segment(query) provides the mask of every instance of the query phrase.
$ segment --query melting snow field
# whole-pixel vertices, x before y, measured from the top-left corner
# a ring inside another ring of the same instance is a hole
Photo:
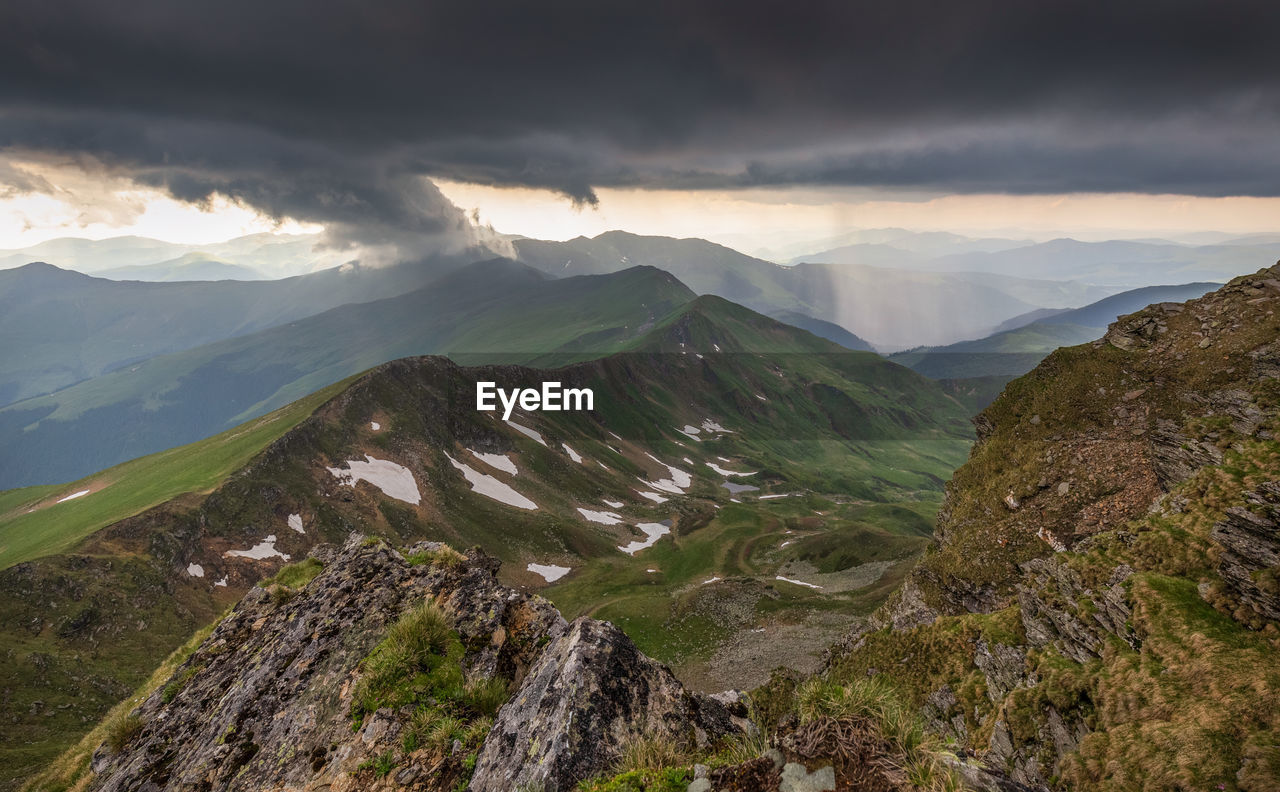
[[[646,453],[647,457],[668,469],[670,478],[653,481],[648,481],[642,478],[640,480],[657,490],[673,494],[684,494],[687,487],[691,486],[692,480],[691,474],[663,462],[650,454]]]
[[[718,474],[725,476],[748,476],[755,475],[757,471],[745,472],[732,471],[722,468],[714,463],[709,462],[705,464]]]
[[[298,514],[290,514],[287,519],[287,523],[289,527],[300,534],[305,534],[305,532],[301,516]]]
[[[412,473],[407,468],[390,461],[377,459],[366,454],[366,461],[348,460],[346,470],[339,468],[326,468],[341,484],[354,487],[357,480],[364,480],[377,487],[388,496],[415,505],[420,503],[421,497]]]
[[[527,567],[528,571],[541,575],[548,583],[553,582],[559,579],[570,572],[571,568],[554,565],[545,565],[530,563]]]
[[[225,552],[223,556],[234,557],[240,557],[258,560],[274,557],[279,557],[286,562],[290,560],[290,556],[279,551],[275,547],[277,536],[273,534],[267,536],[263,541],[247,550],[230,550]]]
[[[573,449],[565,443],[562,442],[562,447],[575,463],[582,463],[583,457]]]
[[[458,462],[446,453],[447,458],[454,467],[461,471],[475,492],[508,505],[529,510],[534,510],[538,508],[537,504],[520,494],[508,485],[492,476],[481,473],[463,463]]]
[[[619,501],[615,501],[604,499],[603,502],[606,505],[612,508],[621,508],[624,504]]]
[[[518,431],[545,447],[547,445],[541,434],[534,430],[509,420],[505,422]]]
[[[57,503],[61,503],[76,499],[84,496],[90,494],[91,490],[85,489],[62,498],[55,502]]]
[[[495,454],[478,452],[472,449],[468,449],[472,454],[493,468],[506,472],[512,475],[517,475],[518,471],[514,462],[506,454]]]
[[[813,589],[820,589],[823,587],[817,585],[784,577],[779,575],[775,579],[782,581],[805,587]]]
[[[659,504],[666,502],[668,499],[656,493],[645,491],[641,491],[637,490],[638,494],[643,497],[653,501]]]
[[[646,535],[646,539],[642,541],[633,541],[627,545],[618,547],[622,552],[632,555],[655,544],[659,538],[670,533],[670,527],[659,523],[639,523],[636,527]]]
[[[186,570],[189,575],[193,577],[204,577],[205,573],[203,568],[201,565],[194,563],[190,563]]]
[[[705,419],[701,425],[702,429],[710,433],[733,433],[732,431],[727,429],[711,419]]]
[[[622,524],[625,520],[620,516],[610,512],[595,511],[579,507],[577,510],[588,520],[594,522],[606,525],[613,525]]]

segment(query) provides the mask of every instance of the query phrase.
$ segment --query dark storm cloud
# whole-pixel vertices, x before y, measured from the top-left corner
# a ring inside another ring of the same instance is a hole
[[[1280,5],[1272,2],[1031,2],[1020,0],[973,2],[549,2],[253,0],[120,2],[10,0],[0,8],[0,144],[11,151],[76,156],[193,200],[224,192],[275,215],[319,220],[349,239],[450,234],[462,221],[423,176],[549,188],[589,204],[598,186],[710,188],[794,184],[845,184],[962,192],[1171,191],[1195,194],[1280,194],[1280,72],[1275,57]]]

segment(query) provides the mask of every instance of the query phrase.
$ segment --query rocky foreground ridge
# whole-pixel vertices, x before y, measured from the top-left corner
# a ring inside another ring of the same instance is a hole
[[[173,675],[132,713],[93,757],[94,790],[451,790],[466,786],[478,792],[567,789],[609,767],[623,744],[641,734],[660,735],[683,747],[705,746],[745,728],[742,708],[685,690],[666,667],[641,654],[620,629],[585,617],[568,624],[544,598],[519,592],[496,583],[497,561],[475,550],[465,558],[436,543],[420,543],[401,554],[381,541],[355,535],[342,546],[318,546],[304,566],[320,570],[312,580],[253,588]],[[438,605],[457,641],[438,664],[392,675],[391,689],[380,692],[384,704],[369,712],[370,677],[379,673],[376,658],[400,621],[428,602]],[[485,709],[483,690],[500,690],[488,718],[469,718]],[[431,727],[423,728],[423,713],[448,710]],[[458,679],[448,682],[449,663],[457,661]],[[442,708],[450,695],[462,704]]]
[[[980,441],[949,484],[933,547],[891,601],[831,652],[827,675],[836,680],[886,676],[927,716],[931,729],[1029,789],[1280,790],[1280,365],[1280,268],[1279,263],[1187,303],[1162,303],[1120,319],[1094,344],[1059,350],[1009,388],[977,419]]]

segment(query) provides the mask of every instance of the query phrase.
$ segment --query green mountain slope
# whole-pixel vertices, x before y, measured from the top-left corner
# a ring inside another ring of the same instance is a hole
[[[951,480],[932,549],[886,606],[835,650],[826,678],[844,685],[873,676],[896,687],[912,707],[922,708],[934,729],[1029,788],[1075,790],[1275,789],[1280,781],[1280,652],[1276,651],[1280,606],[1274,582],[1280,571],[1280,402],[1275,374],[1280,370],[1280,266],[1235,280],[1211,295],[1182,304],[1161,304],[1121,318],[1095,344],[1058,350],[1008,388],[978,419],[980,439],[969,460]]]
[[[533,588],[547,585],[532,563],[571,570],[545,591],[570,615],[592,612],[623,625],[645,649],[711,688],[745,670],[734,653],[755,646],[785,646],[783,661],[811,668],[850,613],[867,613],[883,599],[923,546],[945,477],[964,457],[971,437],[963,409],[929,380],[869,353],[853,352],[716,298],[699,298],[658,321],[622,353],[546,371],[505,365],[464,368],[438,356],[387,363],[352,382],[205,495],[186,494],[98,530],[83,511],[116,487],[138,490],[165,472],[162,464],[122,466],[107,486],[59,505],[47,490],[22,503],[67,516],[41,524],[62,531],[56,546],[71,548],[0,571],[0,631],[15,651],[0,659],[0,673],[19,719],[0,724],[9,779],[38,767],[144,679],[165,655],[251,585],[315,545],[360,530],[400,543],[422,538],[482,547],[505,560],[503,580]],[[517,412],[510,423],[475,409],[475,382],[534,386],[549,378],[595,391],[593,412]],[[215,443],[188,448],[184,463],[208,470]],[[22,497],[5,494],[10,515]],[[349,470],[381,483],[344,477]]]
[[[559,351],[557,364],[607,353],[643,331],[643,327],[694,296],[668,274],[642,268],[607,276],[552,280],[522,265],[499,260],[472,265],[409,294],[374,302],[348,305],[278,327],[149,360],[45,396],[0,408],[0,483],[13,486],[68,480],[121,461],[216,434],[379,363],[406,355],[449,352],[464,361],[512,362]]]

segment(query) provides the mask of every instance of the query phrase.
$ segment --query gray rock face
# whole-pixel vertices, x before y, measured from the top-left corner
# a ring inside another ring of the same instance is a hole
[[[474,792],[507,792],[525,787],[553,792],[572,789],[582,780],[612,765],[625,741],[642,736],[666,738],[688,747],[704,746],[739,729],[727,707],[716,700],[687,692],[666,667],[642,654],[619,629],[607,623],[582,617],[547,645],[520,689],[500,712],[477,761],[470,789]]]
[[[1226,509],[1226,519],[1214,525],[1211,536],[1223,549],[1219,559],[1219,572],[1227,585],[1237,597],[1260,615],[1269,619],[1280,619],[1280,501],[1280,482],[1267,482],[1245,497],[1249,506],[1237,506]]]
[[[475,552],[459,563],[414,565],[381,542],[367,543],[355,535],[341,548],[316,548],[325,565],[318,576],[297,593],[253,588],[169,681],[134,711],[142,727],[117,754],[103,747],[94,755],[94,790],[129,790],[322,790],[336,792],[383,788],[429,791],[454,789],[462,757],[421,748],[406,753],[402,739],[413,712],[384,708],[366,717],[358,730],[352,729],[352,691],[361,674],[360,664],[404,611],[432,597],[448,612],[465,650],[461,665],[468,681],[499,676],[513,682],[515,692],[499,712],[476,769],[476,790],[515,790],[526,781],[540,782],[547,792],[571,788],[579,779],[607,770],[622,740],[632,734],[660,734],[691,743],[706,743],[739,728],[727,705],[687,692],[665,667],[640,653],[621,631],[606,623],[582,619],[570,626],[548,601],[507,588],[495,580],[498,561]],[[393,771],[379,774],[366,768],[388,754],[394,758]],[[410,551],[433,549],[424,543]]]
[[[1131,611],[1123,584],[1132,574],[1132,569],[1123,565],[1116,568],[1105,585],[1097,591],[1088,588],[1076,572],[1055,557],[1043,559],[1034,559],[1023,564],[1024,582],[1018,587],[1018,598],[1024,630],[1028,640],[1034,647],[1053,643],[1066,656],[1084,663],[1100,655],[1106,633],[1119,637],[1135,649],[1139,646],[1139,639],[1127,625]],[[1086,602],[1091,604],[1085,616],[1082,607]]]

